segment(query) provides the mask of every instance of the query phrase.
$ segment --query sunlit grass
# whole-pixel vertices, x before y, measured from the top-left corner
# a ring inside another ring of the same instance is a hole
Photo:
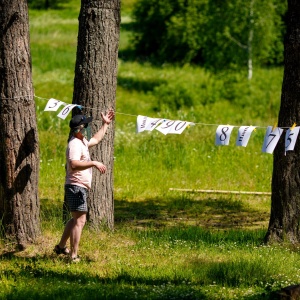
[[[71,295],[77,299],[96,299],[100,296],[111,298],[123,299],[127,297],[136,297],[140,299],[221,299],[242,299],[250,295],[256,295],[255,299],[264,299],[264,294],[298,282],[299,278],[299,258],[298,249],[269,246],[263,246],[259,243],[264,234],[263,230],[234,230],[214,232],[196,227],[183,225],[161,230],[148,228],[143,230],[129,230],[125,227],[112,233],[104,232],[96,234],[91,231],[85,231],[81,249],[84,253],[83,262],[79,265],[70,265],[63,257],[55,257],[49,250],[51,239],[50,235],[41,242],[39,252],[33,255],[34,248],[27,249],[27,253],[15,256],[2,256],[0,268],[1,288],[0,295],[7,296],[11,299],[19,299],[24,295],[38,299],[46,299],[54,297],[71,299]],[[92,291],[98,291],[95,295],[88,295]],[[76,286],[76,295],[72,292]],[[15,280],[19,282],[15,285]]]
[[[65,173],[65,149],[67,141],[69,116],[66,120],[57,119],[58,112],[43,112],[48,99],[53,97],[71,104],[72,99],[76,49],[79,5],[78,0],[66,4],[66,10],[30,11],[32,62],[40,145],[40,166],[39,193],[41,201],[42,234],[37,242],[22,252],[15,252],[14,242],[0,240],[0,298],[7,299],[249,299],[265,299],[282,287],[298,283],[300,274],[299,249],[295,246],[280,245],[266,246],[262,244],[268,224],[270,211],[270,196],[239,195],[170,191],[169,188],[205,189],[270,192],[272,165],[272,156],[261,152],[266,126],[275,124],[279,107],[282,69],[254,69],[254,76],[250,85],[243,73],[235,74],[214,74],[197,66],[154,66],[150,64],[127,60],[124,52],[120,55],[116,104],[114,167],[115,230],[111,232],[101,228],[96,231],[87,225],[84,229],[80,247],[82,262],[77,265],[70,264],[66,258],[55,256],[52,250],[59,240],[63,227],[62,217],[63,189]],[[184,120],[196,123],[179,135],[163,135],[156,131],[137,134],[135,130],[137,115]],[[215,132],[218,124],[245,125],[261,126],[254,132],[246,148],[234,146],[237,128],[233,132],[229,146],[214,146]],[[173,101],[177,99],[178,90],[192,106],[184,105],[177,110],[171,109]],[[128,27],[124,26],[121,35],[120,52],[130,46]],[[124,1],[123,6],[124,25],[130,23],[130,12],[134,1]]]

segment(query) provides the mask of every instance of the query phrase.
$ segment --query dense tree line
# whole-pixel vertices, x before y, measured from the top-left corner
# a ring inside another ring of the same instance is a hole
[[[197,63],[208,67],[219,68],[247,66],[247,62],[253,57],[254,64],[265,65],[278,65],[283,63],[283,38],[285,30],[284,18],[287,8],[287,1],[273,0],[267,0],[261,1],[253,0],[165,0],[138,0],[135,5],[133,13],[134,21],[134,47],[136,55],[161,62]]]
[[[30,8],[37,9],[43,9],[58,8],[61,3],[65,3],[70,1],[68,0],[28,0],[28,4]]]

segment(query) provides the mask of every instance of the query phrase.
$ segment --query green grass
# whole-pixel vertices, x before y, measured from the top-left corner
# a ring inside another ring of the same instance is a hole
[[[159,67],[146,63],[140,63],[126,52],[130,46],[130,13],[134,1],[122,2],[122,18],[116,110],[114,180],[115,210],[115,230],[111,232],[104,230],[95,231],[87,226],[84,230],[80,250],[84,262],[76,265],[69,264],[65,258],[55,256],[52,252],[53,247],[58,241],[63,228],[61,213],[65,167],[64,154],[68,132],[68,119],[64,121],[56,117],[57,112],[43,112],[48,99],[55,98],[71,104],[72,99],[76,49],[79,4],[72,0],[64,9],[44,11],[30,11],[33,76],[36,99],[40,147],[40,168],[39,191],[41,202],[42,234],[38,241],[22,252],[15,252],[15,244],[0,239],[0,299],[225,299],[274,299],[274,292],[285,286],[298,283],[300,264],[298,247],[288,245],[274,245],[266,246],[262,243],[268,224],[270,209],[270,199],[266,196],[169,192],[169,188],[212,189],[270,192],[272,170],[272,155],[262,153],[261,149],[266,127],[275,123],[279,107],[282,73],[282,69],[264,69],[254,68],[254,77],[250,84],[247,80],[246,71],[214,74],[197,66],[179,66],[166,65]],[[197,123],[178,135],[163,135],[157,131],[135,134],[136,116],[140,115],[191,121]],[[214,145],[215,132],[218,124],[261,126],[254,132],[246,148],[234,146],[237,128],[233,131],[230,146],[218,147]]]
[[[187,226],[182,224],[160,230],[149,227],[143,230],[123,228],[113,233],[102,232],[98,234],[85,230],[81,250],[84,254],[84,259],[82,263],[75,265],[68,264],[64,258],[55,256],[50,253],[47,236],[36,246],[24,253],[18,254],[8,253],[1,255],[1,286],[0,297],[6,299],[72,299],[129,299],[133,298],[142,299],[266,299],[265,294],[273,296],[272,291],[277,290],[284,286],[297,283],[299,279],[299,258],[298,249],[291,249],[286,247],[262,246],[259,241],[263,238],[264,230],[241,230],[213,231],[193,226]]]

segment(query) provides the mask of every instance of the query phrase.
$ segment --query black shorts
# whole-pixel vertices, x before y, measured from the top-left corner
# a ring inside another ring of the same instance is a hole
[[[65,192],[66,200],[69,206],[69,210],[72,212],[73,211],[79,211],[86,212],[88,211],[87,204],[87,194],[88,190],[87,189],[80,186],[67,184],[66,186],[65,184]]]

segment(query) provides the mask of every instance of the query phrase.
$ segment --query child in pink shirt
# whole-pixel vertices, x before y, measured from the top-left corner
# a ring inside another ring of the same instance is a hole
[[[99,131],[88,141],[84,135],[88,124],[92,121],[92,117],[86,117],[83,115],[75,115],[70,122],[70,127],[72,135],[69,140],[66,155],[67,165],[65,187],[65,196],[67,200],[72,217],[67,223],[59,243],[55,246],[54,251],[58,254],[63,254],[70,255],[71,262],[76,262],[81,261],[77,253],[82,230],[86,222],[87,206],[87,191],[91,188],[92,174],[92,168],[94,167],[102,173],[106,172],[106,166],[100,162],[91,160],[89,153],[89,148],[98,144],[102,139],[109,125],[114,117],[114,111],[110,109],[106,115],[101,114],[101,116],[103,123]],[[66,246],[67,240],[70,238],[70,251]]]

